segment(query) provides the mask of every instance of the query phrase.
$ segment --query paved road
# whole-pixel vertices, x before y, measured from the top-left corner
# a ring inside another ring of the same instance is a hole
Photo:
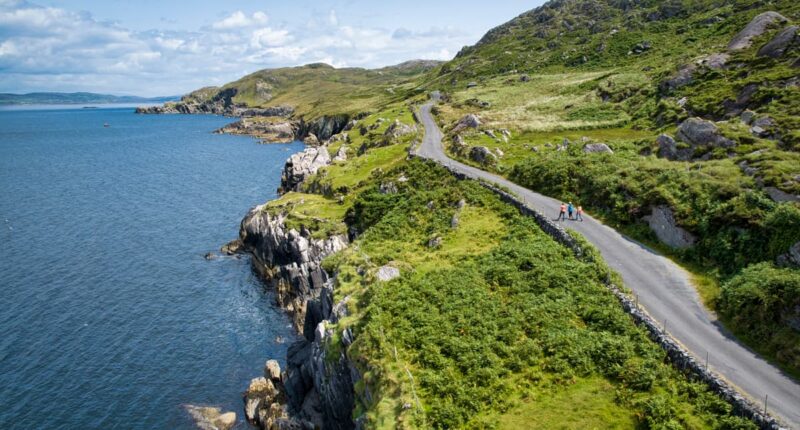
[[[620,273],[627,287],[639,296],[639,302],[656,321],[666,321],[667,331],[697,357],[704,361],[707,351],[710,358],[710,367],[754,401],[762,404],[768,394],[768,410],[791,427],[800,430],[800,385],[782,372],[736,341],[720,326],[715,317],[704,308],[690,281],[689,274],[671,261],[588,216],[584,216],[586,222],[564,221],[564,226],[580,233],[596,246],[610,267]],[[453,160],[444,153],[441,142],[442,134],[431,115],[432,102],[421,106],[420,119],[425,128],[425,136],[417,154],[457,170],[472,178],[477,178],[506,187],[533,207],[556,218],[560,202],[529,190],[498,176]]]

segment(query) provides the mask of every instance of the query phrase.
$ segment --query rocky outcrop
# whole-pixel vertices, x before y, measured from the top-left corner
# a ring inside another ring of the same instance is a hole
[[[289,117],[294,114],[294,108],[287,105],[281,105],[265,108],[234,107],[231,112],[232,116],[245,117]]]
[[[769,42],[759,49],[757,56],[764,56],[774,58],[779,58],[783,56],[796,38],[800,27],[796,26],[789,26],[779,33]]]
[[[667,206],[656,206],[652,208],[652,214],[643,218],[662,243],[676,249],[684,249],[693,246],[697,239],[690,233],[677,225],[671,209]]]
[[[282,172],[280,192],[298,191],[300,186],[306,178],[316,173],[320,168],[331,164],[331,159],[326,147],[322,146],[320,147],[310,147],[301,152],[292,155],[287,161]]]
[[[471,148],[469,155],[470,159],[474,161],[484,165],[491,164],[497,161],[497,157],[488,147],[482,146],[476,146]]]
[[[456,122],[452,131],[455,133],[458,133],[466,129],[470,128],[477,129],[481,124],[481,120],[477,115],[473,114],[467,114]]]
[[[693,154],[693,150],[690,148],[679,148],[677,142],[670,136],[666,134],[660,134],[656,140],[658,147],[657,153],[658,157],[674,161],[686,161],[690,160]]]
[[[400,276],[400,271],[395,267],[388,265],[384,265],[377,270],[376,274],[376,278],[380,281],[387,282]]]
[[[791,202],[800,203],[800,196],[788,193],[781,190],[775,187],[765,187],[764,190],[774,202]]]
[[[384,136],[391,139],[395,139],[402,136],[415,133],[416,131],[416,127],[405,124],[396,119],[387,129],[384,133]]]
[[[303,144],[310,146],[319,146],[320,142],[316,135],[313,133],[309,133],[303,140]]]
[[[333,301],[334,281],[320,265],[325,257],[348,247],[347,235],[334,235],[324,239],[314,239],[307,230],[298,231],[286,228],[284,214],[272,214],[260,206],[251,210],[241,223],[239,242],[243,249],[252,254],[254,266],[269,286],[276,291],[278,304],[288,311],[302,337],[289,347],[286,370],[282,372],[277,362],[271,360],[266,363],[263,376],[253,380],[245,395],[245,414],[250,422],[264,429],[290,429],[319,428],[345,430],[354,428],[352,413],[355,403],[354,384],[360,380],[360,374],[347,357],[346,348],[353,340],[353,333],[347,328],[340,338],[344,348],[329,348],[334,334],[326,327],[347,314],[347,298],[334,306]],[[334,350],[340,351],[336,357],[330,357]]]
[[[606,153],[613,154],[613,150],[605,143],[591,143],[585,145],[583,149],[583,153]]]
[[[786,253],[781,255],[777,259],[777,264],[782,267],[800,267],[800,241],[792,245]]]
[[[776,24],[784,23],[788,21],[785,17],[778,13],[773,11],[769,11],[758,15],[742,30],[731,40],[726,49],[732,51],[737,51],[750,47],[753,39],[763,34],[771,25]]]
[[[342,132],[348,124],[350,120],[349,116],[345,115],[334,115],[332,116],[324,116],[316,119],[310,122],[301,121],[299,125],[299,132],[298,137],[305,137],[313,133],[319,141],[325,141],[337,134]]]
[[[232,412],[223,413],[218,407],[207,407],[191,405],[185,405],[184,407],[192,418],[193,418],[198,429],[203,430],[230,430],[236,423],[236,413]]]
[[[347,147],[343,145],[341,145],[336,154],[332,160],[334,162],[343,162],[347,160]]]
[[[227,125],[214,132],[220,133],[255,136],[265,142],[274,143],[287,143],[296,140],[299,128],[298,123],[293,121],[277,122],[271,122],[260,119],[255,119],[243,118],[243,119]]]
[[[707,152],[714,148],[731,148],[736,145],[733,141],[723,136],[716,125],[712,122],[697,118],[690,118],[685,121],[678,127],[677,138],[690,146],[687,150],[686,154],[694,154]],[[679,159],[685,158],[685,154],[681,153]]]

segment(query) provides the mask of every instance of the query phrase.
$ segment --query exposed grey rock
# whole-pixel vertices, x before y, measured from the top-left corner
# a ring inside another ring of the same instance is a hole
[[[287,105],[281,105],[265,108],[245,108],[235,107],[231,112],[233,116],[246,117],[290,117],[294,112],[294,108]]]
[[[334,162],[342,162],[347,160],[347,147],[343,145],[341,145],[336,154],[332,160]]]
[[[585,145],[583,149],[584,153],[606,153],[613,154],[613,152],[607,144],[603,143],[591,143]]]
[[[309,133],[303,140],[303,144],[310,146],[319,146],[320,142],[316,135],[312,133]]]
[[[753,111],[749,110],[745,110],[741,115],[740,117],[742,122],[747,125],[751,125],[754,119],[756,114]]]
[[[771,136],[775,126],[775,122],[770,117],[766,116],[764,117],[760,117],[756,119],[752,122],[751,132],[756,135],[760,137],[767,137]]]
[[[437,236],[432,238],[428,241],[427,247],[431,248],[437,248],[441,246],[443,240],[441,236]]]
[[[773,201],[780,202],[800,202],[800,196],[788,193],[781,190],[775,187],[765,187],[764,190],[770,197]]]
[[[209,252],[204,255],[204,257],[205,259],[211,261],[209,260],[213,260],[217,258],[217,256],[216,254],[212,252]]]
[[[473,88],[478,86],[478,83],[473,81],[467,84],[467,88]]]
[[[769,42],[760,48],[757,55],[761,57],[766,56],[766,57],[777,58],[783,56],[796,37],[799,27],[797,26],[789,26],[780,32]]]
[[[382,194],[396,194],[398,191],[397,187],[394,182],[390,181],[389,182],[381,183],[379,187],[379,192]]]
[[[680,67],[672,76],[668,78],[659,85],[662,91],[672,91],[685,86],[689,85],[693,83],[694,75],[697,69],[697,66],[693,64],[688,64]]]
[[[495,140],[499,140],[498,139],[496,135],[493,130],[485,130],[484,133],[487,136]]]
[[[690,160],[693,154],[693,148],[679,148],[677,142],[670,136],[666,134],[662,134],[655,140],[658,146],[657,157],[664,158],[674,161],[686,161]]]
[[[676,224],[672,211],[669,206],[653,206],[651,215],[644,217],[644,219],[649,225],[660,241],[673,248],[680,249],[688,248],[694,245],[696,239],[693,235]]]
[[[751,46],[752,39],[761,35],[773,24],[777,24],[784,23],[788,21],[785,17],[778,13],[773,11],[769,11],[758,15],[742,30],[731,40],[727,47],[728,50],[733,51],[741,50]]]
[[[730,58],[730,55],[725,53],[714,53],[716,54],[711,54],[702,58],[698,61],[698,64],[715,70],[722,69],[726,66],[727,62]]]
[[[416,127],[405,124],[396,119],[387,129],[384,134],[385,137],[395,138],[406,135],[416,132]]]
[[[207,407],[191,405],[185,405],[184,407],[193,419],[198,429],[203,430],[229,430],[236,424],[236,413],[232,412],[222,413],[219,407]]]
[[[757,168],[750,166],[746,159],[744,160],[738,164],[743,173],[748,176],[755,176],[758,172],[759,171]]]
[[[265,377],[273,382],[280,381],[281,375],[281,371],[280,364],[275,360],[271,360],[266,361],[264,371]]]
[[[452,229],[456,229],[459,226],[460,222],[459,216],[457,213],[452,216],[450,225]]]
[[[453,132],[457,133],[467,128],[478,128],[481,124],[480,118],[474,114],[467,114],[458,121],[454,127]]]
[[[729,148],[735,146],[734,142],[721,135],[718,128],[713,122],[704,120],[699,118],[690,118],[685,121],[679,126],[677,136],[678,139],[695,147],[711,146],[716,147]]]
[[[496,161],[497,157],[490,149],[484,146],[476,146],[471,148],[469,155],[470,159],[479,163],[484,164],[488,164],[492,163]]]
[[[309,147],[303,151],[293,155],[287,160],[282,173],[281,182],[281,192],[298,191],[300,186],[305,179],[314,174],[322,167],[329,165],[332,161],[326,147]]]
[[[496,154],[498,158],[502,158],[504,156],[504,152],[499,148],[495,148],[495,154]]]
[[[215,133],[219,133],[254,136],[265,142],[274,143],[285,143],[295,141],[298,131],[298,124],[292,121],[278,122],[266,122],[262,120],[243,118],[243,119],[227,125],[215,131]]]
[[[519,80],[522,82],[526,82],[530,81],[530,76],[526,74],[521,74]]]
[[[395,267],[389,265],[385,265],[377,269],[376,276],[379,281],[386,282],[396,278],[400,276],[400,271]]]
[[[789,249],[786,254],[781,254],[777,259],[777,264],[782,267],[800,267],[800,240],[793,245]],[[795,306],[795,314],[800,317],[800,313]],[[800,327],[795,326],[795,330],[800,330]]]

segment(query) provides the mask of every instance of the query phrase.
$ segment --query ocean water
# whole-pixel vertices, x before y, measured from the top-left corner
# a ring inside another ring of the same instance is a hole
[[[238,223],[250,207],[274,197],[284,159],[302,148],[302,144],[262,145],[248,137],[211,134],[232,119],[212,116],[136,116],[130,108],[98,109],[0,110],[0,429],[169,429],[193,427],[184,404],[214,405],[237,413],[241,428],[248,428],[242,418],[242,394],[251,378],[261,375],[266,357],[282,359],[294,335],[289,321],[251,271],[248,259],[226,257],[208,261],[203,257],[238,235]]]

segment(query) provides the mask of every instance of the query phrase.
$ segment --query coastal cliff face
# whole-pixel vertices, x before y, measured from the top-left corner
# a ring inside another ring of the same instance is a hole
[[[286,215],[269,213],[262,205],[251,210],[241,223],[240,237],[234,248],[252,254],[254,268],[262,275],[268,286],[276,291],[278,304],[291,315],[296,329],[304,336],[288,348],[286,368],[282,373],[274,361],[268,362],[264,377],[253,379],[245,397],[245,413],[250,422],[263,428],[307,428],[350,429],[355,427],[351,414],[355,403],[354,384],[361,376],[346,356],[345,349],[354,339],[349,329],[340,336],[343,348],[331,348],[333,333],[326,327],[346,315],[346,299],[337,304],[333,303],[335,281],[321,266],[322,259],[346,248],[349,243],[346,235],[333,235],[323,239],[314,239],[306,228],[298,230],[286,228]]]

